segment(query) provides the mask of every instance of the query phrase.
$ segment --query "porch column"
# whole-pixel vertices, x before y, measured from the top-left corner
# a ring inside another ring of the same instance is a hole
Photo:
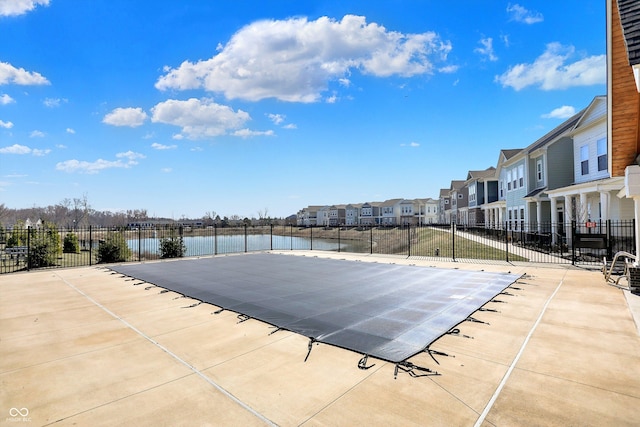
[[[558,222],[557,213],[557,197],[550,197],[551,215],[551,224],[552,240],[552,244],[558,244],[558,240],[557,236],[558,232],[558,227],[557,220]]]
[[[565,233],[567,241],[568,246],[570,247],[572,246],[571,225],[570,227],[571,220],[575,218],[572,211],[573,206],[572,205],[573,195],[565,195],[564,211],[565,215]]]
[[[542,201],[538,200],[536,202],[537,228],[538,233],[542,233],[542,226],[541,222],[542,214]]]
[[[609,218],[609,208],[610,198],[609,200],[610,193],[607,191],[601,191],[600,194],[600,219],[604,222],[606,222]]]
[[[585,193],[581,192],[579,196],[580,196],[580,208],[578,213],[580,217],[576,217],[578,222],[583,223],[587,220],[589,216],[588,207],[587,197],[587,193]]]

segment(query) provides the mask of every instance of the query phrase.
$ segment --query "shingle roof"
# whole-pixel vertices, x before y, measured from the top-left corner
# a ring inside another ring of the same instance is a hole
[[[640,2],[637,0],[618,0],[618,8],[628,54],[629,63],[631,66],[640,64]]]
[[[527,148],[527,151],[530,153],[538,149],[551,142],[560,136],[568,130],[574,127],[581,117],[585,110],[585,108],[552,130],[536,141]]]

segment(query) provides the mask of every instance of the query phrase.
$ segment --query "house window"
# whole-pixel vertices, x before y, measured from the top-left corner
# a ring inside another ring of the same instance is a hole
[[[461,193],[458,194],[458,199],[462,199],[463,198],[463,194]]]
[[[588,147],[589,146],[585,145],[580,148],[581,172],[582,175],[586,175],[589,174],[588,155]]]
[[[607,153],[607,143],[606,138],[602,138],[597,141],[597,155],[598,171],[607,170],[608,166]]]
[[[520,165],[519,167],[518,165],[518,184],[521,189],[524,185],[524,165]]]
[[[536,162],[536,173],[537,181],[541,183],[543,179],[543,170],[542,159],[538,159]]]
[[[512,188],[515,190],[517,187],[517,170],[514,168],[512,171]]]
[[[511,171],[508,171],[507,174],[507,190],[510,191],[511,189]]]
[[[500,189],[500,198],[504,198],[504,183],[501,179],[501,181],[499,181]]]

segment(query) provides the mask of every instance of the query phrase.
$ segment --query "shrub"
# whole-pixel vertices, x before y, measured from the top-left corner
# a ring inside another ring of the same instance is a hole
[[[186,247],[181,236],[176,235],[174,228],[170,232],[170,236],[161,238],[159,247],[160,257],[163,258],[172,258],[183,257],[186,252]]]
[[[79,247],[79,243],[78,236],[74,233],[69,233],[65,236],[63,244],[63,252],[66,253],[78,253],[80,252]]]
[[[125,262],[131,255],[131,251],[128,246],[125,238],[122,232],[115,233],[110,233],[105,240],[100,242],[98,247],[97,260],[98,263],[102,263]]]
[[[61,252],[61,245],[60,234],[54,225],[46,225],[40,230],[29,230],[30,236],[28,259],[28,264],[30,268],[35,268],[52,266],[56,265],[59,256]]]

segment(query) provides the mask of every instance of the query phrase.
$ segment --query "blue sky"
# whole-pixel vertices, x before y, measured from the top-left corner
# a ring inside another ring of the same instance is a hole
[[[0,0],[0,202],[11,208],[45,206],[85,196],[96,210],[146,209],[153,216],[199,218],[211,210],[223,216],[257,217],[260,211],[274,217],[287,216],[309,205],[368,202],[396,198],[434,198],[454,179],[465,179],[468,171],[495,166],[501,148],[524,148],[606,91],[605,2],[601,0],[529,1],[331,1]]]

